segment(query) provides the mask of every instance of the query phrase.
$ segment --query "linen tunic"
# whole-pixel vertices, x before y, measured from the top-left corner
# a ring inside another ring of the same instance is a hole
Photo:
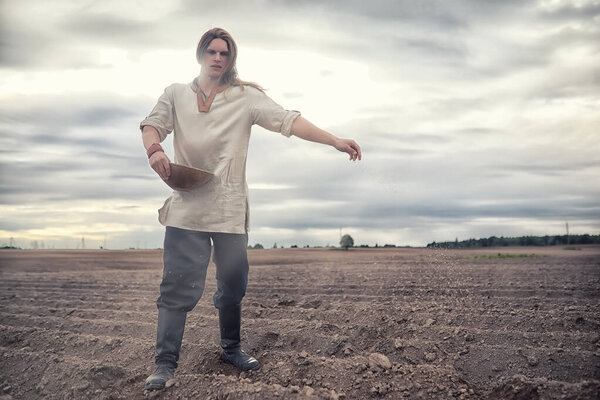
[[[246,233],[249,228],[248,191],[245,172],[248,147],[252,125],[257,124],[268,130],[280,133],[287,137],[291,136],[291,127],[294,120],[301,114],[297,111],[285,110],[263,92],[251,86],[233,86],[215,94],[211,104],[211,95],[204,103],[195,82],[187,84],[176,83],[167,87],[150,114],[140,124],[140,129],[147,125],[153,126],[158,132],[161,142],[173,131],[174,162],[212,172],[215,176],[204,185],[188,191],[174,191],[159,211],[159,221],[162,225],[207,232]]]

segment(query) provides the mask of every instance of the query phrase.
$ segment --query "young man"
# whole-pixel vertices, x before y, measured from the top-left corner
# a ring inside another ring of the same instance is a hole
[[[202,186],[188,191],[174,191],[159,211],[159,220],[166,228],[164,247],[164,269],[157,306],[159,311],[154,372],[146,379],[145,388],[149,390],[162,389],[167,381],[173,378],[179,355],[187,313],[193,309],[202,295],[213,241],[217,273],[217,290],[213,297],[214,305],[218,309],[222,351],[221,360],[243,370],[258,369],[259,361],[242,351],[240,342],[241,302],[246,290],[248,270],[247,249],[248,212],[247,189],[245,174],[247,152],[252,124],[257,124],[269,130],[279,132],[287,137],[294,135],[303,139],[332,146],[338,150],[347,153],[352,161],[361,160],[361,148],[352,140],[339,138],[315,126],[300,116],[299,112],[286,110],[271,100],[257,84],[239,80],[236,68],[237,47],[231,35],[223,29],[215,28],[205,32],[198,45],[196,56],[201,68],[199,76],[188,84],[175,84],[168,86],[149,116],[140,123],[143,142],[151,166],[161,178],[166,180],[170,175],[169,159],[159,145],[169,133],[174,132],[174,162],[212,172],[215,176]]]

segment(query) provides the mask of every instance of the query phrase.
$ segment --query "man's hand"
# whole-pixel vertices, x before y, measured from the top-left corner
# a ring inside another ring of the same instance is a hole
[[[342,139],[317,127],[301,116],[299,116],[292,122],[291,133],[294,135],[302,139],[314,142],[333,146],[333,147],[342,152],[349,154],[351,161],[361,160],[362,156],[360,147],[354,140],[348,139]]]
[[[169,165],[170,161],[168,157],[164,152],[159,144],[160,142],[160,138],[157,129],[149,124],[142,127],[142,138],[144,146],[147,152],[153,146],[158,146],[158,149],[154,148],[153,152],[149,158],[149,163],[152,169],[164,180],[168,179],[170,175],[170,167]]]
[[[156,171],[156,172],[163,180],[167,180],[170,175],[170,164],[169,166],[170,161],[168,157],[165,153],[161,151],[156,151],[149,159],[149,163],[152,169]]]
[[[351,161],[361,160],[362,156],[360,147],[354,140],[350,139],[337,139],[334,144],[334,147],[339,151],[348,153]]]

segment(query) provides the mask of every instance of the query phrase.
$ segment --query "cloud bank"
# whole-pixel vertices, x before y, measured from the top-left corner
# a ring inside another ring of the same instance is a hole
[[[189,81],[199,72],[193,56],[199,35],[211,26],[223,26],[235,35],[240,51],[238,65],[242,78],[259,82],[273,99],[335,134],[356,139],[364,150],[364,160],[354,165],[334,150],[294,138],[287,139],[258,127],[253,130],[248,162],[251,210],[250,243],[313,245],[337,244],[340,232],[352,234],[358,244],[424,245],[429,242],[495,235],[538,235],[562,233],[567,220],[573,233],[597,234],[600,229],[600,145],[598,128],[600,124],[600,4],[596,1],[425,1],[416,3],[408,1],[345,1],[147,2],[143,8],[120,2],[0,1],[0,197],[2,241],[29,247],[34,240],[51,247],[76,247],[83,236],[88,247],[161,247],[163,229],[156,220],[156,211],[170,192],[147,165],[137,127],[168,83]]]

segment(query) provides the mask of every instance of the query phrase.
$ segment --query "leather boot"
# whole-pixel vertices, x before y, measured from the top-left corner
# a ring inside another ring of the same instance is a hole
[[[168,381],[174,377],[174,367],[170,364],[160,364],[156,366],[154,372],[146,379],[145,384],[145,389],[150,391],[163,389]]]
[[[241,305],[233,305],[224,307],[219,309],[219,319],[221,339],[220,343],[223,350],[220,357],[223,362],[231,364],[240,370],[244,371],[258,369],[261,365],[255,358],[245,353],[241,348],[240,337],[241,315]]]
[[[164,388],[167,381],[174,377],[174,371],[177,366],[186,320],[186,312],[168,310],[164,308],[159,308],[155,361],[156,365],[155,371],[146,380],[145,385],[145,389],[150,390],[156,390]]]

